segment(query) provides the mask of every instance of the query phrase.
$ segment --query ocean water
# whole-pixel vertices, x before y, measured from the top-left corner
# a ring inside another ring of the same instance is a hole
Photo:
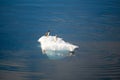
[[[120,0],[0,0],[0,80],[119,80],[120,78],[120,21]],[[74,44],[79,46],[79,48],[75,50],[75,56],[66,57],[62,59],[53,59],[55,60],[50,59],[45,55],[43,55],[40,48],[40,44],[37,41],[46,31],[51,30],[51,35],[57,35],[62,38],[66,41]]]

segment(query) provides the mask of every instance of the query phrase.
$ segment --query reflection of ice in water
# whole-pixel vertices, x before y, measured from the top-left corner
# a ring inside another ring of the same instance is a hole
[[[72,44],[64,41],[63,39],[56,36],[49,36],[49,33],[45,34],[47,35],[40,37],[42,38],[39,38],[38,42],[40,42],[42,51],[42,53],[47,55],[48,57],[53,58],[63,58],[63,57],[71,55],[70,51],[71,52],[73,52],[75,48],[78,48],[78,46]]]

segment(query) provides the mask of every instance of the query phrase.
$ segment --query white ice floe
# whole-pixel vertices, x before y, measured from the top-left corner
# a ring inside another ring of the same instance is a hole
[[[44,36],[43,36],[38,39],[38,43],[39,41],[41,45],[40,44],[42,51],[43,54],[47,54],[49,56],[55,56],[53,57],[58,56],[65,56],[70,55],[70,52],[72,52],[77,48],[79,47],[77,46],[72,44],[64,41],[62,38],[55,36],[51,36],[50,37],[49,32]]]

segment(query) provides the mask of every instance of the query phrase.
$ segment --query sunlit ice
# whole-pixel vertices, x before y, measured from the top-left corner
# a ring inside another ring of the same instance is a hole
[[[48,34],[50,34],[49,30],[47,33],[39,38],[38,41],[40,44],[41,49],[43,54],[45,54],[51,59],[59,59],[64,58],[68,56],[72,56],[74,54],[74,50],[77,48],[80,48],[76,45],[74,45],[68,42],[65,42],[62,38],[58,37],[56,36],[58,35],[52,36]]]

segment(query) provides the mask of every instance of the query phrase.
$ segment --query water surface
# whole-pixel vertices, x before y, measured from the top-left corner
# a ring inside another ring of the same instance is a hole
[[[119,80],[120,70],[120,32],[120,5],[119,7],[120,1],[118,0],[80,0],[9,0],[0,0],[0,80]],[[53,35],[57,34],[58,36],[63,38],[64,40],[77,45],[81,47],[75,51],[75,56],[67,57],[63,59],[55,60],[50,60],[47,56],[42,54],[41,50],[37,41],[45,32],[50,29]]]

